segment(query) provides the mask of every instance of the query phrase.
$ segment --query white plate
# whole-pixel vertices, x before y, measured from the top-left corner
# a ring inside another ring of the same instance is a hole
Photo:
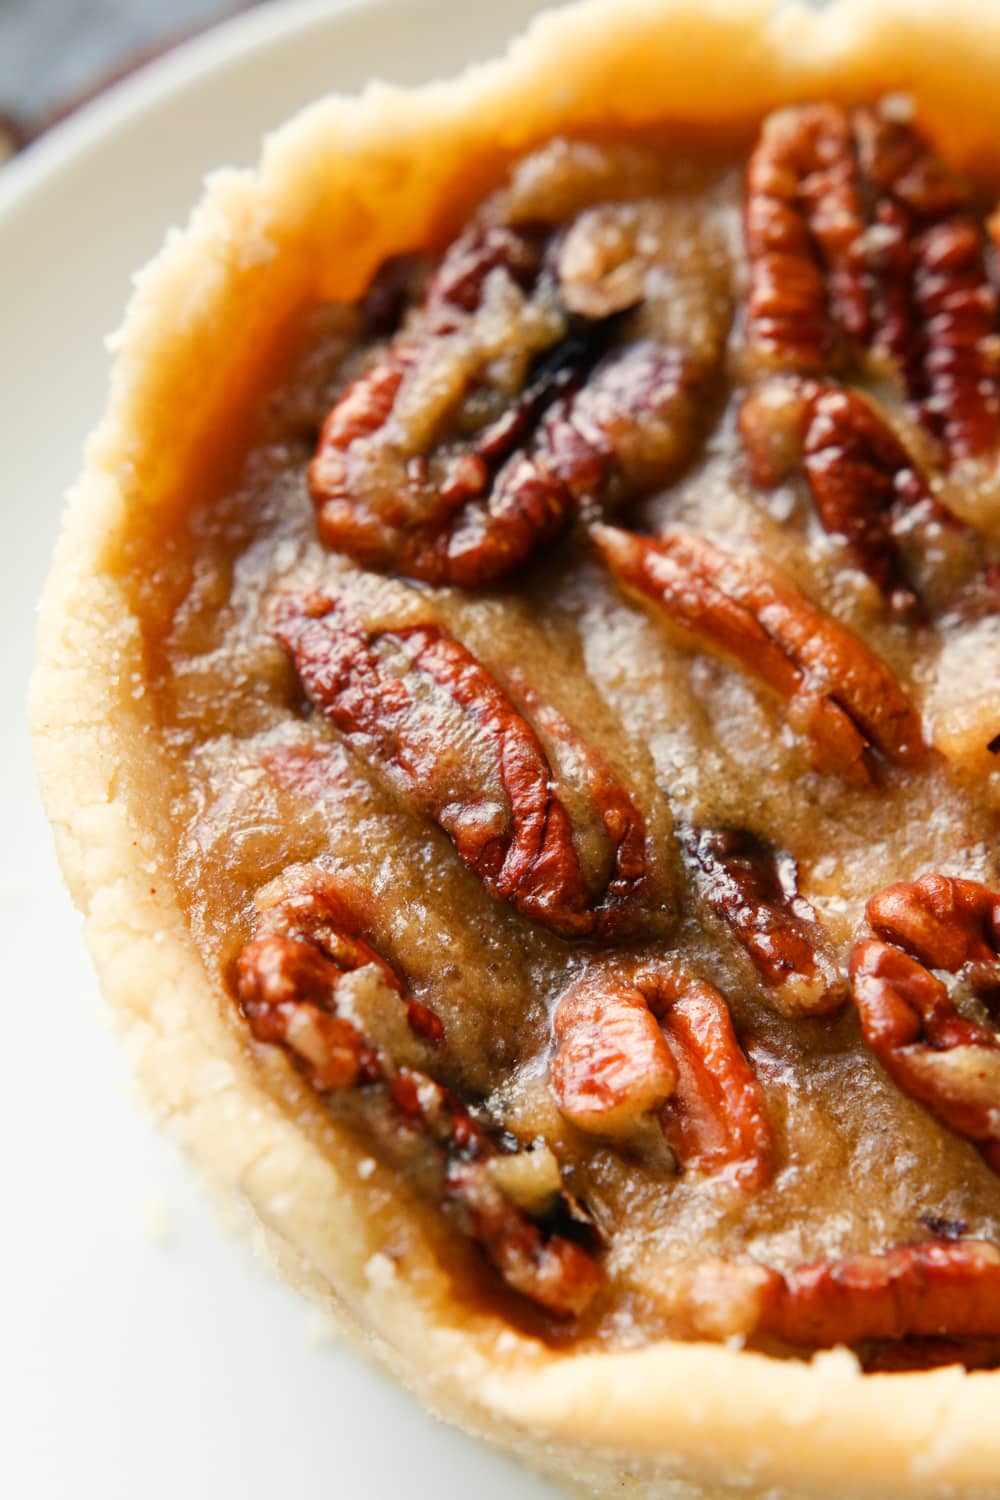
[[[188,46],[110,93],[0,173],[0,408],[5,544],[0,552],[0,665],[4,719],[0,784],[4,789],[3,965],[0,1109],[0,1492],[14,1500],[268,1500],[315,1491],[344,1500],[474,1493],[478,1500],[542,1500],[554,1493],[546,1484],[428,1418],[410,1398],[343,1346],[315,1346],[308,1309],[255,1263],[245,1243],[226,1234],[185,1167],[134,1111],[126,1062],[108,1032],[75,915],[61,886],[31,773],[24,709],[34,636],[34,608],[57,528],[62,494],[78,468],[81,445],[102,406],[106,369],[102,340],[121,317],[131,272],[155,250],[169,224],[184,218],[206,169],[255,160],[261,133],[326,88],[358,89],[371,74],[418,83],[496,51],[539,5],[537,0],[337,0],[263,7]],[[164,1215],[171,1231],[164,1244],[153,1234]]]

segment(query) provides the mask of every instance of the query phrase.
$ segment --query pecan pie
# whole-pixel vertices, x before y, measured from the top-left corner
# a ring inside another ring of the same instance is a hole
[[[122,331],[107,416],[91,443],[46,596],[34,709],[40,771],[70,885],[153,1099],[210,1174],[251,1204],[284,1268],[443,1412],[601,1496],[997,1496],[1000,1452],[992,1408],[1000,1391],[1000,219],[1000,29],[983,7],[953,3],[945,32],[918,7],[702,7],[591,2],[545,19],[504,61],[447,86],[319,103],[272,139],[256,174],[224,174],[140,282]]]

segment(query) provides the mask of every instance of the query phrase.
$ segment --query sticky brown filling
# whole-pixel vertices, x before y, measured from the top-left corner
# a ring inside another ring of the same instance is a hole
[[[873,1369],[1000,1365],[1000,1084],[996,742],[1000,727],[998,328],[984,207],[894,107],[847,111],[821,104],[772,115],[747,158],[646,143],[553,142],[517,163],[444,253],[388,262],[358,305],[318,307],[303,319],[232,489],[200,498],[136,582],[169,757],[178,881],[197,941],[264,1055],[283,1055],[324,1109],[361,1136],[453,1246],[452,1275],[546,1338],[623,1346],[667,1336],[733,1338],[785,1354],[847,1341]]]

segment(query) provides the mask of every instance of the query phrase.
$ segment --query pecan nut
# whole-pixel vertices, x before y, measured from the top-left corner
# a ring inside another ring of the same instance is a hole
[[[801,465],[823,529],[843,541],[856,564],[880,589],[896,615],[914,617],[922,611],[917,588],[901,543],[916,533],[926,535],[931,527],[962,531],[961,523],[935,497],[914,458],[872,402],[859,393],[811,380],[773,380],[751,393],[740,406],[739,427],[754,482],[764,488],[772,487]]]
[[[508,1286],[557,1317],[575,1317],[586,1311],[599,1289],[601,1276],[596,1262],[578,1243],[560,1234],[547,1234],[497,1186],[488,1168],[493,1157],[451,1165],[446,1178],[446,1201],[454,1206],[467,1234],[480,1244]]]
[[[876,935],[904,949],[927,966],[967,977],[980,995],[988,999],[1000,998],[1000,897],[983,884],[972,880],[929,874],[912,883],[901,882],[883,889],[870,899],[865,912]]]
[[[354,1021],[337,1013],[346,976],[366,968],[402,1007],[408,1029],[419,1042],[436,1048],[445,1036],[439,1017],[419,1000],[406,994],[397,973],[362,936],[365,903],[347,879],[311,871],[307,879],[300,880],[294,867],[257,894],[260,917],[254,937],[243,949],[237,964],[237,985],[244,1012],[258,1040],[282,1044],[292,1053],[311,1084],[321,1090],[348,1087],[367,1076],[373,1061],[371,1052]]]
[[[572,822],[554,786],[554,773],[534,729],[482,664],[436,623],[367,630],[342,598],[286,596],[277,609],[276,631],[310,700],[409,802],[448,833],[462,861],[480,877],[491,893],[561,935],[608,941],[635,931],[649,919],[650,879],[643,814],[611,773],[594,756],[589,759],[588,787],[597,820],[603,828],[609,859],[595,890],[575,845]]]
[[[395,997],[414,1036],[435,1047],[444,1038],[440,1020],[427,1006],[407,995],[397,974],[358,934],[359,919],[334,877],[312,877],[303,887],[277,881],[278,891],[262,893],[263,916],[257,935],[242,949],[236,964],[236,995],[256,1040],[283,1048],[316,1091],[326,1097],[355,1088],[366,1089],[367,1124],[378,1127],[391,1157],[394,1146],[412,1167],[408,1141],[415,1136],[427,1149],[420,1181],[436,1183],[435,1192],[466,1235],[481,1247],[508,1285],[558,1317],[578,1316],[593,1299],[601,1280],[597,1263],[583,1247],[561,1234],[548,1232],[504,1193],[489,1169],[500,1149],[452,1092],[426,1072],[399,1063],[388,1050],[365,1037],[356,1020],[337,1012],[345,1000],[345,976],[361,969],[373,969],[385,998]]]
[[[553,1016],[554,1051],[550,1067],[550,1084],[562,1113],[584,1132],[610,1137],[631,1135],[644,1117],[664,1103],[676,1090],[678,1079],[677,1065],[661,1028],[642,991],[622,983],[603,981],[580,983],[562,997]]]
[[[852,988],[866,1042],[900,1088],[925,1106],[948,1127],[976,1144],[987,1163],[1000,1172],[1000,1037],[985,1025],[962,1016],[944,983],[930,968],[961,975],[981,998],[993,1006],[1000,997],[1000,897],[976,882],[933,875],[886,888],[869,901],[866,914],[877,937],[859,941],[852,952],[850,966]]]
[[[543,700],[518,669],[508,672],[508,683],[539,734],[546,736],[548,757],[554,762],[557,775],[561,767],[560,755],[571,762],[584,795],[598,815],[613,860],[603,888],[599,930],[610,935],[631,930],[630,902],[652,896],[655,879],[649,860],[649,841],[645,821],[635,802],[606,761],[551,704]]]
[[[911,125],[876,109],[862,108],[853,115],[860,165],[877,198],[876,223],[883,226],[882,249],[874,255],[875,307],[874,343],[895,358],[924,425],[940,438],[951,459],[975,457],[993,451],[1000,437],[1000,350],[997,339],[997,300],[986,268],[984,231],[970,210],[968,192],[935,155],[927,140]]]
[[[780,573],[753,559],[724,551],[696,533],[676,529],[655,540],[603,525],[592,528],[595,544],[619,585],[691,641],[745,670],[784,702],[790,724],[811,737],[813,762],[822,770],[834,771],[863,784],[873,781],[872,750],[903,764],[919,763],[924,753],[919,717],[890,671],[858,638],[810,602]]]
[[[811,905],[798,892],[796,860],[744,828],[697,829],[690,827],[682,831],[681,840],[699,869],[702,890],[710,906],[726,919],[762,977],[774,1007],[784,1015],[793,1017],[826,1014],[841,1006],[847,991],[837,966],[830,938]]]
[[[523,291],[530,290],[543,270],[551,230],[536,219],[514,225],[498,224],[472,227],[452,243],[430,279],[424,303],[434,316],[436,326],[440,331],[455,325],[460,314],[476,311],[482,302],[487,278],[497,271]]]
[[[859,175],[849,124],[844,112],[833,105],[815,104],[782,110],[768,117],[748,166],[745,205],[745,235],[750,267],[747,325],[748,341],[763,362],[794,370],[819,370],[831,362],[837,327],[859,341],[867,335],[869,318],[862,239],[864,220],[860,198]]]
[[[895,367],[922,424],[941,441],[951,461],[992,453],[1000,437],[1000,346],[997,339],[997,305],[986,267],[984,232],[970,209],[968,194],[915,127],[881,108],[846,111],[826,103],[783,110],[767,119],[750,162],[746,184],[745,233],[751,272],[746,339],[758,366],[810,374],[846,361],[851,354],[876,350]]]
[[[1000,1360],[1000,1250],[989,1242],[971,1239],[945,1243],[933,1240],[895,1246],[885,1251],[799,1265],[786,1272],[754,1263],[711,1260],[673,1269],[668,1279],[643,1285],[663,1307],[683,1337],[716,1339],[733,1338],[772,1349],[776,1343],[803,1351],[840,1345],[855,1346],[866,1371],[900,1371],[963,1364],[968,1368],[993,1368]]]
[[[883,1340],[895,1342],[913,1338],[965,1339],[1000,1335],[1000,1250],[981,1240],[950,1243],[929,1241],[896,1247],[881,1254],[853,1256],[840,1261],[803,1265],[784,1275],[774,1271],[757,1332],[789,1344],[815,1348]]]
[[[314,1089],[325,1090],[351,1087],[370,1063],[362,1037],[353,1023],[330,1012],[345,970],[311,944],[272,932],[253,940],[240,952],[238,989],[245,1014],[257,1040],[284,1046],[294,1056]]]
[[[613,508],[632,495],[654,486],[688,453],[698,422],[698,399],[705,376],[696,359],[688,352],[644,337],[606,355],[580,390],[557,405],[546,422],[544,432],[548,460],[572,494],[575,503],[598,501],[603,509]]]
[[[542,271],[549,234],[542,226],[531,224],[515,227],[493,226],[468,232],[453,243],[426,287],[421,308],[425,326],[418,334],[404,329],[332,407],[323,425],[308,477],[323,542],[368,566],[390,569],[430,581],[474,585],[500,575],[559,530],[568,516],[571,497],[539,453],[518,449],[514,442],[487,441],[481,453],[455,436],[426,450],[430,433],[442,430],[489,358],[485,349],[478,361],[466,351],[447,360],[448,350],[478,308],[491,281],[523,296],[535,285]],[[531,401],[540,411],[561,389],[550,378],[526,403],[521,426],[530,428]],[[559,339],[560,328],[545,343]]]
[[[597,973],[584,978],[560,999],[553,1018],[554,1049],[549,1080],[562,1113],[583,1131],[618,1137],[633,1132],[651,1112],[657,1111],[665,1136],[683,1167],[707,1176],[724,1176],[748,1191],[765,1186],[772,1173],[773,1142],[762,1090],[737,1040],[725,1000],[711,985],[654,963],[636,963],[633,967]]]
[[[609,348],[630,301],[603,291],[604,316],[589,317],[570,308],[597,305],[583,295],[584,279],[577,274],[562,288],[559,249],[566,241],[550,227],[533,224],[476,226],[450,247],[428,284],[415,323],[409,323],[333,406],[324,423],[309,475],[320,537],[327,545],[369,566],[434,583],[476,587],[505,576],[558,534],[579,504],[616,503],[659,478],[690,450],[698,428],[697,393],[721,354],[721,336],[696,350],[668,340],[642,336],[620,348]],[[632,261],[640,294],[647,268]]]

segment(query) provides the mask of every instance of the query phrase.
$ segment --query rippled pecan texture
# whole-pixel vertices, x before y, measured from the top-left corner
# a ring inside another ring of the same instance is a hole
[[[873,342],[896,359],[924,424],[941,439],[950,458],[961,459],[994,451],[1000,434],[1000,350],[997,339],[997,302],[986,268],[982,227],[970,209],[968,191],[943,164],[918,130],[875,107],[855,111],[854,124],[861,167],[877,198],[872,222],[881,230],[873,257],[875,329]]]
[[[923,612],[917,589],[901,541],[928,535],[931,527],[961,530],[961,524],[933,495],[920,468],[884,416],[866,396],[818,381],[774,379],[751,393],[742,404],[738,422],[753,481],[765,489],[773,487],[801,466],[820,520],[827,532],[843,540],[857,566],[876,584],[897,616],[914,619]]]
[[[942,970],[962,977],[972,991],[994,1009],[1000,999],[1000,897],[977,882],[930,874],[915,882],[890,886],[870,899],[865,913],[877,937],[859,941],[851,954],[851,984],[867,1043],[902,1090],[928,1107],[945,1125],[974,1142],[993,1169],[1000,1172],[1000,1036],[986,1025],[962,1015],[944,982],[930,970]]]
[[[711,907],[727,920],[763,979],[774,1008],[791,1017],[829,1013],[841,1005],[847,992],[837,968],[832,944],[814,909],[799,893],[795,858],[743,828],[700,829],[689,827],[682,831],[682,840],[698,869],[701,888]]]
[[[937,157],[919,131],[884,108],[862,108],[849,113],[831,104],[797,106],[768,117],[750,162],[746,183],[745,229],[750,271],[746,341],[759,368],[814,373],[848,366],[851,357],[873,349],[892,362],[921,421],[941,442],[954,461],[993,452],[1000,434],[1000,366],[995,297],[986,268],[983,230],[970,208],[968,193]]]
[[[591,755],[587,789],[606,834],[611,870],[600,889],[592,889],[575,845],[570,817],[555,790],[554,773],[534,729],[491,675],[469,651],[435,623],[368,630],[342,599],[314,595],[282,599],[276,614],[276,631],[310,700],[371,763],[377,764],[408,803],[445,829],[460,856],[494,895],[563,936],[607,941],[636,931],[648,917],[649,878],[644,818],[615,777]]]
[[[812,104],[777,112],[766,119],[746,173],[745,234],[750,271],[747,317],[747,340],[764,360],[787,369],[810,371],[824,368],[835,357],[837,329],[860,341],[868,335],[869,318],[858,167],[848,120],[841,109],[828,104]]]
[[[810,602],[784,576],[753,558],[724,551],[692,531],[673,530],[656,541],[602,525],[592,532],[598,549],[619,585],[628,593],[653,606],[657,616],[683,632],[699,646],[724,657],[764,684],[783,701],[790,725],[811,737],[813,762],[822,770],[834,771],[865,785],[874,779],[873,750],[896,762],[918,764],[924,753],[919,718],[888,668],[855,636]]]
[[[589,974],[560,999],[553,1017],[554,1048],[549,1077],[559,1108],[580,1130],[619,1138],[635,1132],[654,1110],[682,1167],[711,1176],[724,1175],[747,1191],[763,1187],[771,1178],[773,1145],[765,1102],[759,1084],[737,1040],[725,1000],[710,984],[652,962]]]
[[[687,448],[696,424],[695,392],[706,371],[690,352],[646,338],[610,349],[625,305],[605,295],[606,316],[571,313],[558,296],[558,236],[541,225],[475,227],[450,246],[426,289],[417,328],[406,327],[342,396],[327,416],[309,474],[321,539],[363,564],[434,583],[478,587],[504,576],[557,534],[579,504],[615,499],[662,473]],[[490,387],[501,317],[515,329],[521,316],[523,386],[516,395]],[[488,408],[502,396],[504,408],[478,424],[467,415],[469,398],[478,395]],[[523,309],[538,302],[533,320]],[[520,314],[508,304],[520,297]]]
[[[281,882],[273,896],[262,892],[263,915],[256,936],[241,950],[236,967],[236,993],[256,1039],[283,1047],[316,1091],[326,1095],[354,1088],[367,1090],[366,1105],[404,1149],[416,1135],[425,1152],[438,1199],[470,1238],[483,1248],[508,1285],[558,1317],[582,1313],[600,1285],[600,1268],[583,1248],[559,1233],[548,1233],[500,1189],[489,1170],[500,1150],[453,1092],[425,1072],[399,1062],[389,1051],[366,1038],[356,1021],[337,1012],[344,1001],[346,975],[371,968],[382,986],[382,1003],[398,1002],[416,1039],[434,1049],[445,1037],[438,1016],[406,993],[398,976],[358,934],[359,916],[342,883],[330,876],[313,876],[302,886]]]
[[[955,1339],[1000,1335],[1000,1252],[990,1244],[974,1241],[947,1244],[929,1241],[894,1248],[881,1254],[853,1256],[839,1261],[798,1267],[784,1276],[771,1271],[758,1332],[792,1345],[816,1347],[944,1336]]]

